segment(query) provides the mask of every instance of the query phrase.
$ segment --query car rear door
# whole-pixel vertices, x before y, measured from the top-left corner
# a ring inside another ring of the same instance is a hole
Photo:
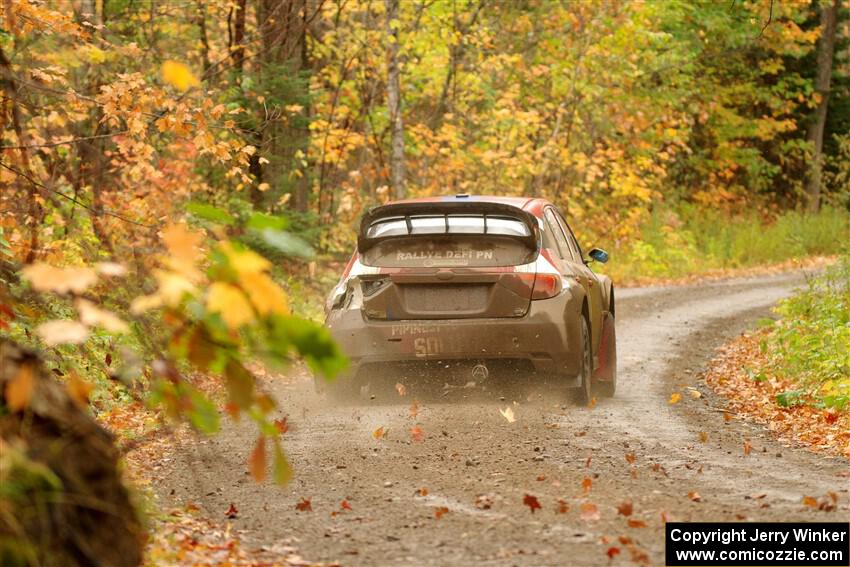
[[[377,273],[364,273],[358,277],[362,293],[364,314],[368,319],[402,320],[522,317],[528,312],[533,290],[535,270],[534,263],[538,253],[539,229],[534,216],[513,206],[486,202],[452,202],[438,203],[421,202],[385,205],[364,216],[358,240],[358,251],[362,265],[377,268]]]

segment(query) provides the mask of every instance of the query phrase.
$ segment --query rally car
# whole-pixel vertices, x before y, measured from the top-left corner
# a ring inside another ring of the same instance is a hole
[[[365,214],[361,222],[356,249],[328,299],[326,325],[350,360],[350,370],[331,387],[336,392],[356,392],[381,370],[412,363],[467,363],[480,379],[488,375],[488,367],[502,362],[513,362],[565,388],[578,388],[582,397],[613,396],[616,386],[615,298],[611,279],[590,270],[592,262],[606,263],[609,254],[597,247],[584,254],[565,219],[553,204],[541,198],[461,196],[403,200],[376,207]]]

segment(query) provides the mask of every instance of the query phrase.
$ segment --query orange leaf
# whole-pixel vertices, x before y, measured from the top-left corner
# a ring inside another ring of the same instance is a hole
[[[308,511],[312,512],[313,511],[312,507],[311,500],[306,498],[302,498],[295,506],[296,510],[301,511]]]
[[[635,519],[629,519],[627,523],[629,528],[646,528],[647,524],[643,520]]]
[[[411,405],[409,411],[410,417],[415,419],[418,415],[419,409],[418,401],[414,400]]]
[[[558,501],[558,505],[557,512],[561,514],[564,514],[568,512],[570,508],[569,504],[564,500],[563,499],[559,499]]]
[[[618,506],[618,514],[625,516],[630,516],[633,512],[633,505],[631,501],[625,501]]]
[[[536,509],[542,509],[537,497],[533,496],[534,495],[525,494],[523,501],[523,504],[529,507],[532,515]]]
[[[691,491],[689,492],[688,493],[688,498],[693,501],[696,502],[701,502],[701,497],[699,493],[695,491]]]
[[[591,466],[592,458],[592,456],[588,456],[587,461],[586,459],[585,467],[588,468]]]
[[[585,494],[589,493],[591,491],[592,487],[592,479],[588,477],[585,477],[582,482],[582,487]]]
[[[424,497],[428,495],[428,489],[424,487],[417,489],[416,494],[419,496]]]
[[[383,438],[386,434],[388,430],[387,430],[382,426],[378,428],[372,433],[373,438],[377,440],[379,440]]]
[[[804,496],[802,500],[803,505],[807,506],[808,507],[817,508],[818,504],[817,500],[813,497],[809,496]]]
[[[396,383],[395,387],[400,397],[401,396],[405,396],[407,392],[406,387],[406,386],[400,383]]]
[[[15,377],[7,383],[5,395],[6,397],[6,403],[13,412],[21,410],[28,406],[32,395],[34,383],[34,375],[32,366],[29,364],[24,364],[19,368]]]
[[[69,380],[65,387],[72,400],[76,404],[81,408],[87,407],[90,394],[93,389],[93,385],[80,378],[76,372],[72,371],[69,376]]]
[[[625,455],[625,457],[626,461],[630,464],[634,464],[636,461],[636,455],[633,453],[629,453]]]
[[[412,440],[416,442],[423,442],[423,433],[422,429],[418,426],[414,426],[410,431]]]
[[[592,503],[583,503],[580,508],[581,510],[581,519],[588,521],[596,521],[600,519],[600,513],[597,506]]]
[[[436,519],[440,519],[444,515],[449,512],[449,508],[444,506],[442,507],[438,507],[434,509],[434,514]]]
[[[345,499],[341,501],[340,508],[343,510],[352,510],[352,508],[348,501]]]
[[[234,519],[238,517],[238,511],[234,503],[231,503],[228,509],[225,513],[224,515],[228,518],[230,519]]]
[[[258,482],[262,482],[266,476],[266,461],[265,438],[264,436],[260,435],[257,440],[255,447],[250,456],[249,461],[251,476]]]
[[[682,395],[677,392],[673,392],[668,400],[668,404],[672,405],[677,403],[681,400],[681,396]]]
[[[596,397],[592,397],[589,401],[587,405],[587,407],[591,408],[592,409],[593,407],[594,409],[597,404],[597,399]]]
[[[607,552],[606,553],[609,558],[609,559],[613,560],[613,558],[621,553],[620,549],[617,547],[611,546],[613,547],[608,548]]]
[[[280,434],[283,434],[289,431],[288,421],[288,417],[284,417],[281,419],[274,420],[274,424]]]

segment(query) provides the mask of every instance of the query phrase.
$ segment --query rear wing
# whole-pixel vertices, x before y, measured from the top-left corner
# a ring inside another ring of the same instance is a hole
[[[373,208],[365,214],[361,221],[357,242],[358,250],[361,254],[383,241],[396,238],[425,236],[433,238],[461,234],[466,237],[478,237],[487,238],[495,236],[508,237],[520,240],[532,249],[537,248],[540,236],[537,219],[533,214],[511,205],[500,203],[469,201],[449,202],[425,202],[393,203]],[[456,231],[453,226],[458,221],[465,219],[480,219],[477,227],[465,226],[462,231]],[[524,227],[525,231],[505,230],[505,221],[517,221]],[[382,224],[387,230],[380,230]]]

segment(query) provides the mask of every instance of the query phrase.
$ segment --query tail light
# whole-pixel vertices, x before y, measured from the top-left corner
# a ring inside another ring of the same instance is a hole
[[[551,298],[560,294],[563,289],[563,284],[561,274],[543,273],[537,273],[535,279],[531,298],[534,300]]]

